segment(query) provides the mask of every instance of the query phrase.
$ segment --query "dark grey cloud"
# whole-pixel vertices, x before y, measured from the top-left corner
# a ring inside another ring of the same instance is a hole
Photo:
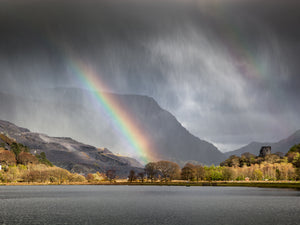
[[[300,31],[298,25],[300,18],[300,1],[200,1],[175,1],[170,0],[156,1],[145,0],[137,1],[124,0],[78,1],[48,1],[0,1],[0,57],[1,79],[0,87],[2,91],[24,94],[36,89],[60,86],[80,86],[68,68],[65,49],[66,45],[81,60],[92,65],[113,92],[122,93],[145,94],[153,97],[165,108],[171,111],[193,134],[211,141],[224,149],[230,149],[238,145],[246,144],[252,140],[273,141],[285,136],[300,128],[300,124],[298,99],[300,95],[300,67],[299,63],[300,51]]]

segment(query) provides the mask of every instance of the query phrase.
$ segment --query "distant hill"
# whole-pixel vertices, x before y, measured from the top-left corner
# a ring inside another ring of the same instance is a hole
[[[293,134],[287,138],[275,143],[269,143],[253,142],[239,149],[225,153],[226,157],[228,157],[232,155],[236,155],[239,156],[244,153],[247,152],[249,152],[253,154],[258,155],[260,150],[261,146],[271,146],[272,148],[272,153],[280,152],[285,153],[287,153],[291,147],[295,145],[300,143],[300,129]]]
[[[28,146],[33,154],[45,152],[48,159],[56,166],[69,170],[69,171],[83,174],[99,172],[105,172],[110,169],[116,170],[117,174],[122,177],[126,177],[131,169],[138,171],[141,171],[143,166],[134,159],[115,155],[107,149],[98,149],[95,147],[78,142],[70,138],[50,137],[44,134],[31,132],[27,129],[19,127],[7,121],[0,120],[0,132],[5,134],[14,139],[19,143]]]
[[[111,121],[105,114],[99,106],[89,91],[72,88],[45,89],[41,95],[22,97],[0,93],[0,105],[4,106],[0,112],[0,118],[19,124],[25,127],[52,135],[53,134],[60,136],[69,136],[82,142],[91,144],[95,146],[102,146],[107,147],[114,152],[118,152],[122,154],[126,154],[128,145],[120,138],[120,134]],[[187,161],[191,161],[206,164],[217,164],[224,160],[225,156],[212,144],[193,135],[179,123],[175,117],[169,112],[161,108],[154,99],[146,96],[134,95],[127,95],[111,94],[120,104],[126,106],[127,113],[134,118],[146,134],[149,141],[153,147],[153,151],[159,156],[159,159],[174,161],[182,165]]]

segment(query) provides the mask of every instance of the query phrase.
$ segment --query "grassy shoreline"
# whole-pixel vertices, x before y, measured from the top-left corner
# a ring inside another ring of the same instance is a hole
[[[259,181],[252,182],[238,181],[225,181],[205,182],[207,181],[199,182],[187,182],[183,181],[167,182],[143,182],[145,183],[139,182],[125,182],[121,181],[119,182],[85,182],[59,183],[4,183],[0,183],[0,186],[34,186],[57,185],[113,185],[136,186],[188,186],[186,187],[195,186],[203,186],[226,187],[249,187],[272,188],[287,188],[300,189],[300,181],[285,182],[281,182]]]

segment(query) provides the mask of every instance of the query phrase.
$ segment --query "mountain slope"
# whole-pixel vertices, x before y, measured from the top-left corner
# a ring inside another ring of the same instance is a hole
[[[242,154],[242,153],[249,152],[253,154],[258,155],[261,146],[271,146],[272,148],[272,153],[279,152],[287,153],[291,147],[295,145],[300,143],[300,129],[293,134],[287,138],[275,143],[267,143],[253,142],[239,149],[233,151],[227,152],[224,154],[228,157],[232,155],[236,155],[238,156]]]
[[[0,104],[5,106],[0,112],[0,118],[17,123],[25,127],[55,136],[69,136],[82,142],[91,144],[95,146],[104,146],[109,148],[124,155],[130,154],[130,156],[136,157],[135,153],[131,151],[130,147],[110,118],[98,103],[90,92],[85,90],[69,88],[46,89],[43,94],[34,96],[27,98],[4,94],[0,94]],[[224,155],[213,145],[190,134],[176,119],[173,115],[160,107],[155,100],[147,96],[111,94],[114,99],[118,102],[135,121],[144,132],[153,149],[153,154],[159,155],[158,159],[171,160],[182,164],[187,161],[195,161],[206,164],[217,164],[225,159]]]
[[[80,143],[70,138],[50,137],[44,134],[30,132],[30,130],[19,127],[9,122],[0,120],[0,132],[4,133],[10,137],[15,139],[18,143],[21,143],[27,146],[31,149],[31,153],[35,154],[36,153],[45,152],[48,159],[55,165],[67,169],[72,172],[83,173],[85,174],[91,172],[105,172],[110,169],[116,170],[117,174],[122,177],[127,176],[129,171],[132,169],[139,171],[143,167],[140,163],[133,159],[115,155],[106,149],[98,149],[92,146]]]

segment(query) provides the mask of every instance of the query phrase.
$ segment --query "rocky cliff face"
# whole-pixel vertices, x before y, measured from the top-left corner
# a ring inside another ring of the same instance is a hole
[[[95,147],[78,142],[70,138],[56,137],[50,137],[44,134],[30,132],[30,130],[19,127],[9,122],[0,120],[0,131],[13,138],[18,142],[28,146],[33,154],[43,152],[45,152],[48,159],[55,165],[66,169],[70,171],[83,174],[99,172],[105,172],[110,169],[116,170],[118,176],[125,177],[128,175],[130,170],[133,169],[137,171],[141,171],[143,166],[134,159],[115,155],[107,149],[103,150]]]
[[[0,94],[0,104],[5,106],[0,112],[0,118],[16,123],[28,128],[54,136],[69,136],[82,142],[91,144],[95,146],[104,146],[109,148],[115,153],[117,152],[126,155],[130,150],[127,142],[122,139],[120,133],[111,120],[95,100],[90,92],[79,89],[60,89],[47,90],[40,96],[33,96],[29,98],[18,97],[9,95]],[[128,114],[138,123],[146,135],[153,148],[153,153],[160,157],[158,159],[175,161],[182,165],[188,161],[192,161],[205,164],[217,164],[225,159],[224,154],[219,151],[214,145],[193,135],[181,125],[173,115],[159,106],[155,100],[147,96],[110,94],[126,109]]]

